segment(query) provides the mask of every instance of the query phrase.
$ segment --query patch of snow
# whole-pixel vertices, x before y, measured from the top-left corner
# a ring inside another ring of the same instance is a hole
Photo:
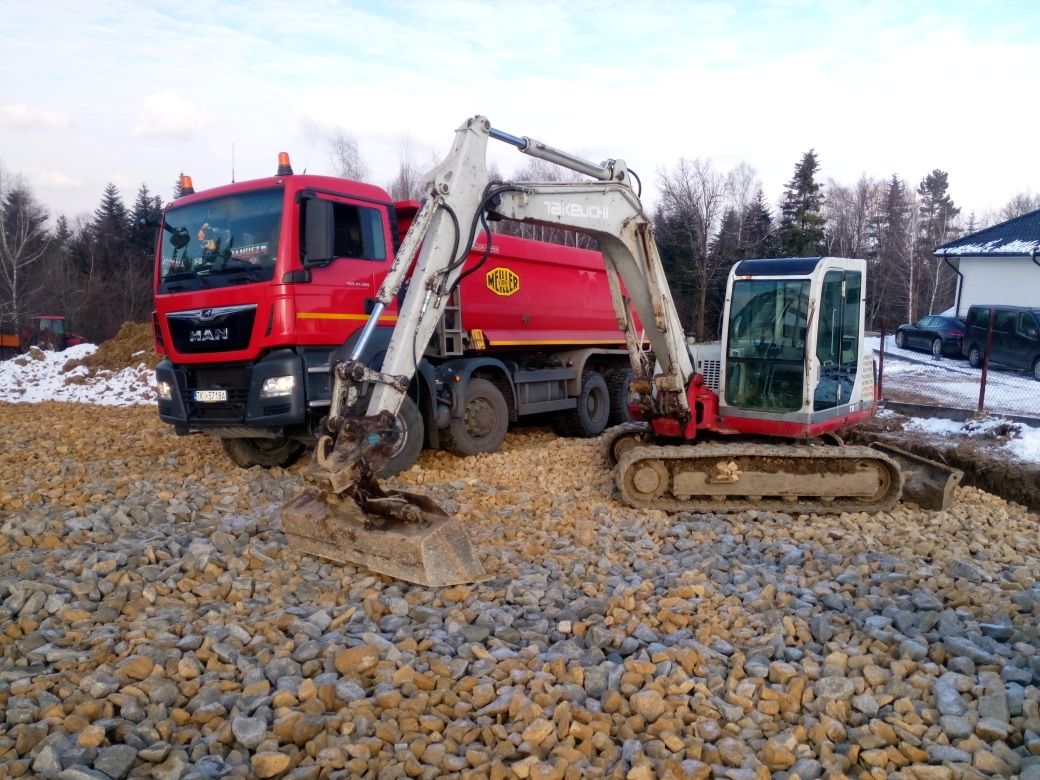
[[[1040,241],[1011,240],[1006,242],[1002,239],[997,239],[988,242],[975,244],[963,244],[944,250],[941,254],[961,256],[967,255],[1008,254],[1028,255],[1035,250],[1040,250]]]
[[[1013,438],[1008,439],[1004,444],[997,446],[997,440],[993,440],[996,449],[1018,460],[1033,463],[1040,463],[1040,429],[998,417],[985,417],[980,419],[961,422],[940,418],[910,418],[904,425],[905,430],[916,431],[942,438],[983,436],[1002,426]]]
[[[98,346],[91,344],[82,344],[60,351],[41,350],[34,348],[25,354],[0,362],[0,401],[16,403],[37,403],[45,401],[75,402],[109,406],[130,406],[156,403],[154,371],[142,363],[135,368],[127,368],[119,371],[99,370],[91,377],[87,368],[81,365],[67,372],[62,370],[67,361],[82,359],[94,353]]]

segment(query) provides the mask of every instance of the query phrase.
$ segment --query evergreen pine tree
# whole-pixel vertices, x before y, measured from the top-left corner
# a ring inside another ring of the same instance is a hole
[[[819,166],[814,150],[809,149],[797,164],[791,181],[786,186],[781,209],[781,219],[778,234],[781,254],[787,256],[814,256],[823,254],[825,250],[824,218],[821,213],[823,200],[821,186],[814,180]]]
[[[759,188],[755,197],[746,208],[743,221],[744,231],[741,248],[741,254],[743,258],[761,258],[774,257],[780,255],[780,250],[769,207],[765,200],[763,192]]]
[[[930,253],[939,244],[943,243],[953,237],[951,233],[954,219],[961,211],[955,206],[948,192],[948,174],[944,171],[935,169],[923,178],[917,189],[920,199],[919,214],[921,219],[919,236],[922,252]]]
[[[152,197],[146,184],[142,184],[139,189],[130,215],[131,233],[131,243],[135,250],[142,251],[149,253],[153,249],[161,213],[161,205],[157,203],[157,198]]]
[[[101,202],[95,211],[90,226],[94,239],[99,242],[105,244],[119,245],[128,238],[129,228],[129,215],[118,189],[115,184],[109,183],[106,187],[102,196]]]

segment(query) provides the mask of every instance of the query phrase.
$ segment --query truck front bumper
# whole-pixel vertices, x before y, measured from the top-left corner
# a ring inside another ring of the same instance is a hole
[[[176,365],[166,358],[156,368],[156,384],[166,383],[170,390],[168,398],[160,397],[158,402],[159,420],[174,426],[180,434],[226,428],[253,429],[259,433],[301,424],[306,421],[305,373],[302,358],[292,350],[285,349],[272,352],[254,363],[244,364]],[[293,378],[279,382],[283,386],[292,384],[287,393],[267,397],[260,397],[265,381],[283,377]],[[220,400],[202,400],[208,396]],[[213,394],[197,391],[218,391]]]

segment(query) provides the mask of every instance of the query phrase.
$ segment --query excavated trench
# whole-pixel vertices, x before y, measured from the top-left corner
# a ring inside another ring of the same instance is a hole
[[[1034,510],[1040,510],[1040,465],[1027,463],[1010,458],[999,447],[1015,435],[1014,426],[999,426],[979,435],[971,437],[948,436],[943,438],[903,429],[907,418],[900,415],[887,415],[860,426],[848,436],[848,442],[867,444],[878,441],[896,446],[920,456],[939,461],[964,472],[963,484],[974,486]]]

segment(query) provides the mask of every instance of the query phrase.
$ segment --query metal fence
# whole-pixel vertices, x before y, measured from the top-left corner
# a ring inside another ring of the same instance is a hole
[[[877,357],[879,393],[883,400],[959,409],[997,415],[1008,415],[1040,419],[1040,383],[1030,370],[1012,370],[990,359],[993,348],[993,324],[990,320],[985,349],[979,368],[973,368],[964,356],[934,355],[930,352],[898,347],[893,334],[882,320],[880,333],[867,339]]]

